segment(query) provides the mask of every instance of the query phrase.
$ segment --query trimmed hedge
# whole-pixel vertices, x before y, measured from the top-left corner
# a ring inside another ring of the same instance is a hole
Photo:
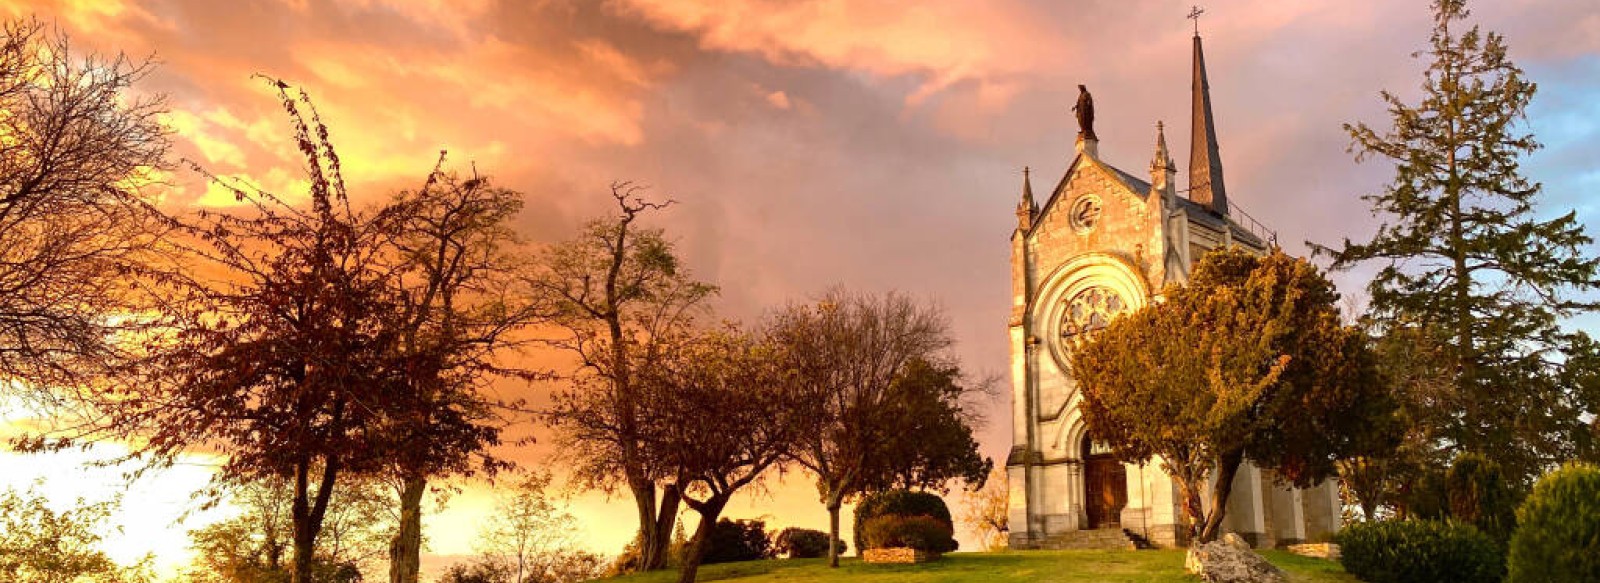
[[[772,551],[776,555],[782,555],[788,558],[815,558],[826,557],[828,553],[828,534],[820,531],[794,527],[789,527],[780,531],[773,541]],[[836,539],[839,544],[839,552],[842,556],[848,551],[848,545],[841,539]]]
[[[864,550],[871,547],[865,545],[865,524],[873,518],[886,515],[913,516],[928,516],[945,524],[953,529],[953,522],[950,511],[941,497],[933,493],[904,490],[889,490],[865,495],[855,508],[853,525],[854,537],[853,542],[857,549]]]
[[[1490,537],[1469,524],[1447,521],[1420,520],[1355,523],[1340,531],[1335,538],[1340,547],[1342,565],[1346,571],[1365,581],[1374,583],[1498,583],[1506,573],[1501,549]]]
[[[956,548],[951,525],[930,516],[883,515],[869,519],[864,527],[865,549],[909,548],[917,550],[943,553],[952,551]]]
[[[1511,583],[1555,583],[1600,581],[1600,467],[1586,464],[1570,464],[1541,478],[1516,514],[1520,525],[1511,539],[1509,565]]]

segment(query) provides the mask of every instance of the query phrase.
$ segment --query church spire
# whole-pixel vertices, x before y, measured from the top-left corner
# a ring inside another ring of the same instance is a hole
[[[1024,181],[1021,199],[1016,210],[1018,221],[1019,229],[1026,231],[1030,229],[1038,210],[1033,197],[1031,186],[1030,168],[1024,167]]]
[[[1228,205],[1221,161],[1214,123],[1200,36],[1197,31],[1193,39],[1193,85],[1192,126],[1189,173],[1189,198],[1223,216],[1228,215]]]

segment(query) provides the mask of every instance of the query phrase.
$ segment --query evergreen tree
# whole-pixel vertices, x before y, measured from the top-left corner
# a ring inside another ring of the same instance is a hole
[[[1597,306],[1574,298],[1599,287],[1600,262],[1582,252],[1591,242],[1573,212],[1549,219],[1540,218],[1534,206],[1541,186],[1521,175],[1520,158],[1540,147],[1532,135],[1522,132],[1521,124],[1536,87],[1508,57],[1503,36],[1473,26],[1462,32],[1457,24],[1469,15],[1464,0],[1434,0],[1434,27],[1429,48],[1416,55],[1433,59],[1424,76],[1422,101],[1413,106],[1384,91],[1393,127],[1382,133],[1364,124],[1347,125],[1358,161],[1375,157],[1395,164],[1395,178],[1382,192],[1364,197],[1385,221],[1370,241],[1355,244],[1347,239],[1340,250],[1330,250],[1335,270],[1374,260],[1384,265],[1369,286],[1373,319],[1381,325],[1401,322],[1435,333],[1446,352],[1452,411],[1434,418],[1442,425],[1431,432],[1448,453],[1477,452],[1503,464],[1509,475],[1526,482],[1554,461],[1573,455],[1583,407],[1563,378],[1574,348],[1592,346],[1586,337],[1562,329],[1560,320]]]

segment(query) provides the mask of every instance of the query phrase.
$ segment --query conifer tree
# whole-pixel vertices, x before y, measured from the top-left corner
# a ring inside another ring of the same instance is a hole
[[[1540,146],[1521,126],[1536,87],[1508,57],[1504,37],[1472,26],[1461,30],[1468,13],[1464,0],[1434,0],[1434,26],[1429,47],[1415,56],[1429,58],[1420,102],[1412,106],[1388,91],[1382,93],[1394,126],[1381,132],[1363,124],[1346,125],[1358,161],[1374,158],[1394,164],[1394,180],[1380,192],[1364,197],[1384,222],[1370,241],[1355,243],[1346,239],[1340,249],[1330,251],[1335,269],[1346,269],[1362,262],[1382,264],[1370,287],[1372,316],[1379,325],[1414,327],[1435,335],[1447,352],[1451,412],[1435,417],[1442,426],[1431,429],[1448,453],[1477,452],[1503,464],[1510,475],[1528,479],[1556,460],[1573,455],[1583,407],[1561,380],[1574,347],[1592,346],[1583,335],[1562,329],[1562,319],[1596,307],[1595,303],[1574,299],[1599,287],[1600,262],[1583,252],[1592,243],[1573,212],[1543,219],[1535,206],[1541,186],[1522,175],[1520,159]]]

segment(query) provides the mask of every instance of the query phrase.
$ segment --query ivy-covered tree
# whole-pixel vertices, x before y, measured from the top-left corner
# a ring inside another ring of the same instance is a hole
[[[1521,126],[1536,87],[1508,57],[1504,37],[1460,24],[1468,15],[1465,0],[1434,0],[1434,25],[1429,47],[1418,55],[1431,60],[1423,79],[1421,100],[1413,106],[1385,90],[1392,127],[1378,130],[1361,123],[1346,125],[1358,160],[1377,159],[1394,164],[1394,180],[1380,192],[1363,197],[1384,221],[1372,239],[1330,250],[1335,270],[1375,261],[1381,267],[1370,286],[1372,316],[1381,324],[1412,325],[1437,334],[1447,350],[1451,410],[1435,418],[1435,432],[1448,458],[1459,452],[1477,452],[1499,462],[1516,480],[1527,483],[1549,464],[1573,456],[1575,441],[1583,431],[1583,404],[1566,380],[1568,363],[1589,362],[1579,350],[1592,350],[1593,342],[1562,327],[1562,319],[1598,307],[1577,297],[1600,288],[1600,261],[1584,253],[1592,242],[1573,211],[1545,219],[1536,207],[1540,186],[1523,176],[1520,159],[1540,146]]]
[[[1238,468],[1245,458],[1302,488],[1334,475],[1334,460],[1392,448],[1392,404],[1381,385],[1364,333],[1341,322],[1333,285],[1309,263],[1276,250],[1262,258],[1235,248],[1208,253],[1195,269],[1187,286],[1168,286],[1164,300],[1117,319],[1071,352],[1071,367],[1082,395],[1080,409],[1089,428],[1125,462],[1145,463],[1157,455],[1179,488],[1192,540],[1209,541],[1217,537]]]

